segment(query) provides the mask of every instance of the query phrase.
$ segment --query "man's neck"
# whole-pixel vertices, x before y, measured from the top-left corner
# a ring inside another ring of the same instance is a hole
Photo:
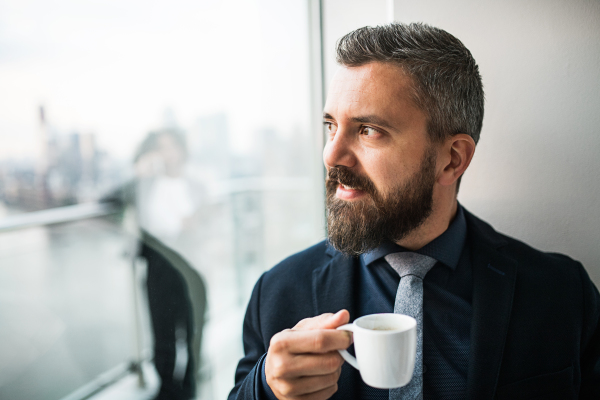
[[[434,206],[431,215],[426,219],[424,223],[404,238],[397,242],[397,244],[408,250],[417,250],[423,247],[445,232],[456,215],[458,203],[455,197],[454,201],[436,206]]]

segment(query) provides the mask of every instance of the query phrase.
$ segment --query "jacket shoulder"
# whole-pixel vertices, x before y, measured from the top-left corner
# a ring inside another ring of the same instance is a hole
[[[505,234],[498,232],[487,223],[467,212],[468,232],[472,245],[493,248],[501,254],[517,262],[518,266],[518,273],[520,281],[534,287],[543,286],[547,291],[561,288],[559,292],[574,294],[581,290],[583,284],[590,280],[581,263],[564,254],[542,251],[522,241]]]
[[[530,263],[547,265],[560,265],[572,267],[577,267],[581,265],[579,261],[575,260],[569,256],[564,254],[553,252],[548,252],[537,249],[530,245],[507,235],[501,234],[507,242],[507,245],[503,248],[501,250]]]
[[[285,259],[271,269],[264,273],[255,287],[252,297],[250,307],[256,306],[256,314],[260,320],[260,324],[266,347],[272,335],[284,329],[293,327],[301,319],[314,316],[314,308],[312,296],[313,290],[313,271],[328,264],[331,259],[327,249],[327,245],[324,241]]]
[[[332,250],[325,239],[324,240],[304,250],[294,254],[284,259],[264,274],[264,280],[268,281],[273,280],[281,281],[290,278],[296,280],[306,278],[312,276],[313,270],[325,265],[331,260]]]
[[[530,245],[520,240],[503,233],[498,232],[488,223],[484,221],[465,210],[466,217],[470,235],[473,242],[496,248],[501,252],[516,259],[527,263],[542,264],[546,265],[551,264],[559,264],[563,265],[567,264],[571,266],[580,265],[579,262],[566,255],[554,252],[548,252],[537,249]]]

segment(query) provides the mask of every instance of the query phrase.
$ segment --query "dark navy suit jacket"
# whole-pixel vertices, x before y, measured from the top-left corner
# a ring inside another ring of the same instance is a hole
[[[473,276],[471,343],[467,384],[469,399],[569,399],[573,398],[600,399],[600,295],[581,264],[563,255],[540,252],[518,241],[498,233],[490,226],[465,210],[467,225],[467,240],[471,244]],[[256,284],[245,317],[243,339],[246,354],[237,367],[234,387],[228,399],[259,399],[258,387],[261,377],[261,366],[272,336],[285,329],[291,328],[302,319],[347,308],[352,320],[357,318],[355,299],[357,259],[346,257],[322,242],[285,260],[263,275]],[[358,400],[355,387],[361,376],[350,365],[344,364],[338,384],[338,391],[331,399]]]

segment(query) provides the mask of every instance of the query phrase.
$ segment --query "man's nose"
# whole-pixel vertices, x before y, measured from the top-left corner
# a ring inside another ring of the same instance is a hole
[[[327,140],[323,154],[324,163],[327,168],[339,166],[344,166],[350,168],[356,165],[356,157],[353,148],[353,143],[352,139],[349,135],[338,128],[338,130],[335,135]]]

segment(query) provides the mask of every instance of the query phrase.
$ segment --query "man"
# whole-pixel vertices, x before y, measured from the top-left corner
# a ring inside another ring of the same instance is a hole
[[[600,295],[581,265],[565,256],[541,252],[497,232],[463,208],[456,200],[460,179],[472,159],[482,126],[484,98],[480,75],[474,59],[461,42],[443,30],[420,24],[360,28],[342,38],[337,45],[337,60],[342,66],[334,77],[323,114],[329,137],[324,152],[327,180],[328,241],[316,245],[283,261],[260,278],[251,297],[244,324],[245,357],[240,361],[230,399],[393,399],[414,398],[531,399],[600,398]],[[417,305],[417,359],[413,378],[406,388],[387,390],[370,388],[363,383],[358,372],[343,362],[337,351],[351,345],[351,335],[335,328],[361,316],[381,312],[399,312]],[[420,282],[407,293],[407,282]],[[402,264],[407,257],[416,265]]]

